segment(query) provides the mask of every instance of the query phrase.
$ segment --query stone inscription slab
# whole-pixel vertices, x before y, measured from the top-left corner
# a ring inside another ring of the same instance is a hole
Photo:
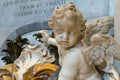
[[[0,17],[1,17],[0,21],[0,25],[2,25],[2,27],[7,27],[9,26],[10,28],[14,28],[14,29],[24,25],[27,24],[35,22],[43,22],[48,20],[52,12],[55,7],[66,3],[66,2],[70,2],[71,1],[81,10],[84,15],[85,18],[87,19],[91,19],[104,16],[109,15],[109,4],[110,6],[109,0],[99,0],[101,1],[92,0],[88,1],[84,0],[1,0],[0,3]],[[99,5],[100,4],[102,5]]]
[[[47,17],[48,20],[48,16],[49,18],[55,6],[65,4],[65,0],[4,0],[0,2],[0,17],[2,17],[2,19],[0,19],[0,24],[1,24],[6,27],[9,25],[9,26],[12,25],[13,25],[13,28],[15,24],[17,26],[18,23],[23,24],[25,24],[25,22],[28,23],[38,21],[45,21]],[[6,20],[7,22],[5,25]]]
[[[57,5],[61,5],[65,3],[65,0],[52,0],[54,1],[48,0],[43,0],[45,1],[41,0],[8,0],[10,1],[6,1],[2,3],[1,2],[1,6],[6,7],[10,7],[15,10],[13,14],[11,14],[11,16],[18,17],[20,17],[32,15],[39,15],[37,14],[42,15],[46,15],[50,14],[53,10],[53,6],[54,7]],[[15,6],[16,7],[11,7],[11,6]]]

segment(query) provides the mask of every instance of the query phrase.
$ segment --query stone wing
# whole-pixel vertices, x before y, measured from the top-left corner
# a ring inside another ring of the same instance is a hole
[[[110,34],[108,35],[114,36],[114,27],[113,29],[114,25],[114,18],[109,16],[105,16],[107,17],[103,17],[101,18],[95,19],[91,21],[86,24],[86,32],[84,42],[85,40],[85,44],[90,45],[90,40],[93,35],[99,33],[106,34]]]
[[[120,47],[113,37],[110,36],[105,34],[99,34],[101,33],[97,34],[96,34],[92,36],[91,41],[91,45],[87,48],[90,48],[89,58],[92,60],[93,60],[94,64],[98,65],[104,62],[104,61],[108,61],[112,59],[111,57],[113,57],[113,59],[117,59],[120,60]]]
[[[110,36],[106,34],[104,34],[98,33],[100,34],[96,34],[92,36],[90,42],[91,40],[91,44],[86,50],[87,54],[88,52],[88,56],[87,59],[88,57],[88,62],[90,65],[94,65],[96,69],[96,66],[98,70],[99,69],[102,73],[102,74],[106,75],[107,73],[108,79],[109,80],[114,80],[115,77],[115,80],[119,80],[119,75],[115,68],[114,67],[113,62],[114,64],[114,59],[120,60],[120,47],[113,37]],[[110,75],[111,74],[113,75]]]

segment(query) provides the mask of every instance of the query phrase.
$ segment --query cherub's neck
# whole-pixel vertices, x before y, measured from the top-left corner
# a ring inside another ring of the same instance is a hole
[[[79,48],[79,49],[83,47],[83,44],[80,40],[79,42],[75,44],[75,45],[68,49],[66,49],[60,46],[58,46],[58,52],[61,56],[65,56],[66,55],[66,51],[67,51],[74,48]]]

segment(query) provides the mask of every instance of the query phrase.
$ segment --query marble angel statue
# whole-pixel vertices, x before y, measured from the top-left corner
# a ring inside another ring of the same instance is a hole
[[[40,40],[48,45],[50,44],[54,45],[58,47],[59,61],[59,63],[61,67],[58,77],[59,78],[55,80],[119,80],[119,75],[117,71],[114,67],[113,62],[114,64],[114,59],[116,59],[120,60],[120,47],[112,36],[110,36],[107,34],[111,28],[112,28],[114,23],[113,18],[109,17],[100,18],[93,21],[86,26],[86,21],[83,17],[82,13],[78,10],[72,2],[70,2],[66,4],[58,7],[56,8],[55,9],[48,23],[50,27],[51,29],[52,27],[55,37],[56,38],[51,38],[45,29],[38,32],[42,35],[42,39],[41,37]],[[54,80],[55,79],[52,79],[50,80]]]

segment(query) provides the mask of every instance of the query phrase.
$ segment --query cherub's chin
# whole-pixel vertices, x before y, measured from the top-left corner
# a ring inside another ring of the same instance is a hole
[[[69,49],[70,48],[68,44],[62,44],[62,47],[65,49]]]

